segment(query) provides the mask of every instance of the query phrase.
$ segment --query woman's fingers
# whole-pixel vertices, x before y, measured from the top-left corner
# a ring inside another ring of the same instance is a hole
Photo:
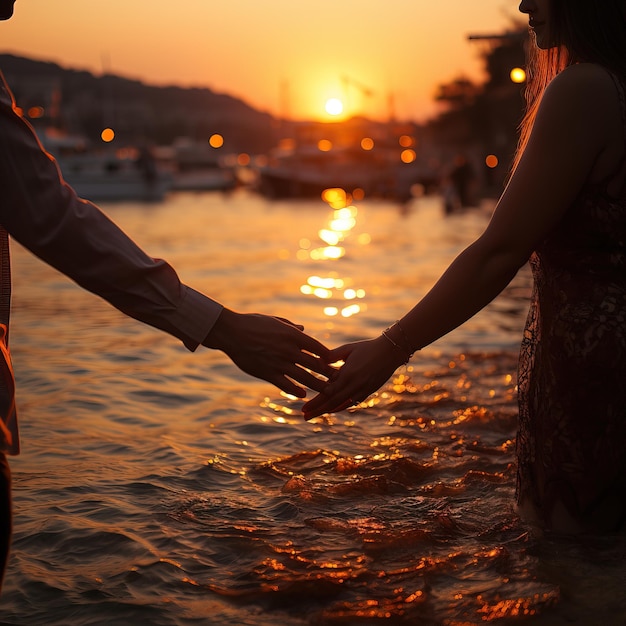
[[[361,402],[378,389],[387,381],[399,364],[397,355],[393,348],[384,337],[372,340],[361,341],[346,345],[330,351],[330,359],[344,361],[344,365],[329,378],[329,383],[318,395],[303,406],[303,412],[306,420],[327,412],[339,411]]]
[[[317,396],[305,404],[302,409],[303,415],[306,421],[323,414],[330,413],[339,412],[355,404],[351,399],[339,401],[337,398],[327,398],[323,397]]]
[[[357,393],[361,394],[362,392],[353,391],[353,395],[349,394],[349,389],[342,386],[340,379],[322,388],[317,396],[306,402],[302,408],[305,420],[308,420],[325,413],[338,412],[359,403],[361,401],[360,394],[357,398]]]
[[[306,389],[298,385],[282,374],[272,378],[268,377],[267,380],[285,393],[292,396],[302,399],[306,397]]]

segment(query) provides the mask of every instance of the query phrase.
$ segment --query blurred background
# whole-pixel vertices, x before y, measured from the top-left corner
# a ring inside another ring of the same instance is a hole
[[[0,64],[21,108],[52,153],[60,159],[67,179],[85,196],[98,199],[116,192],[111,184],[114,170],[129,170],[132,162],[151,185],[138,185],[147,198],[159,198],[170,189],[228,188],[242,183],[272,197],[314,195],[331,186],[353,193],[405,200],[423,192],[442,191],[448,195],[449,208],[475,203],[480,195],[498,195],[510,161],[523,104],[525,23],[515,4],[504,0],[483,0],[479,10],[460,0],[425,5],[392,0],[382,8],[372,2],[322,2],[293,4],[280,0],[260,4],[247,0],[207,5],[187,0],[173,8],[165,4],[114,1],[95,5],[68,0],[61,7],[39,0],[16,3],[15,17],[3,25]],[[96,187],[98,169],[109,170],[106,188]],[[120,171],[118,196],[130,193],[130,180],[123,191]]]

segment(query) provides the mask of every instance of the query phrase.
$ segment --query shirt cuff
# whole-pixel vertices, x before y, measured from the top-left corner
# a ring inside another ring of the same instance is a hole
[[[185,285],[185,295],[175,314],[175,319],[171,321],[182,331],[180,336],[185,346],[191,351],[195,351],[199,345],[203,342],[215,324],[223,309],[222,305],[197,291]]]

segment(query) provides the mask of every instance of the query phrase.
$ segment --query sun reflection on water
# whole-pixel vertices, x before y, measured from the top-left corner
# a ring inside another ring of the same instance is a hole
[[[353,197],[341,188],[330,188],[322,192],[322,198],[333,210],[326,226],[318,231],[317,236],[323,246],[315,246],[309,238],[302,238],[296,258],[301,261],[322,261],[327,262],[339,260],[347,254],[345,242],[351,235],[357,224],[358,210],[352,203]],[[367,310],[364,302],[351,302],[347,305],[344,301],[364,300],[367,292],[361,288],[355,288],[350,278],[340,276],[337,271],[330,271],[325,276],[311,275],[299,289],[304,296],[313,296],[323,300],[337,300],[331,305],[327,305],[322,308],[323,315],[330,318],[340,316],[348,318]],[[368,245],[371,241],[371,235],[362,232],[356,238],[357,245]]]

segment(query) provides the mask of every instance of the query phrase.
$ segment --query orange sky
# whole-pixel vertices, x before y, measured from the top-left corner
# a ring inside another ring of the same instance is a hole
[[[502,31],[519,16],[515,0],[384,0],[176,0],[17,0],[13,19],[0,25],[0,50],[100,73],[105,70],[151,83],[204,86],[242,98],[259,109],[296,118],[324,118],[324,104],[329,97],[342,98],[349,113],[381,118],[388,116],[391,100],[397,118],[423,120],[437,110],[431,99],[437,84],[462,75],[477,78],[481,69],[478,44],[467,42],[467,34]],[[359,85],[367,87],[372,93],[368,97]]]

